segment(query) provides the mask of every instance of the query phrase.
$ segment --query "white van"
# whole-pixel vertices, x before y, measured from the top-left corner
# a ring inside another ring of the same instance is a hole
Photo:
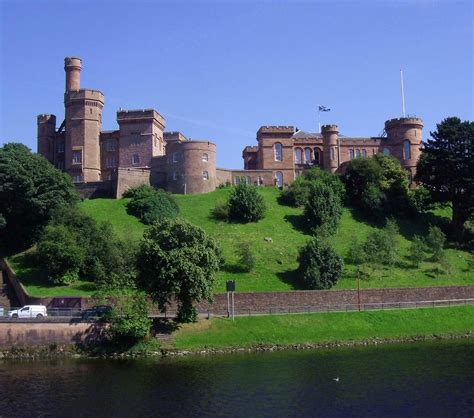
[[[9,311],[8,316],[11,318],[41,318],[47,316],[47,311],[46,306],[42,305],[27,305],[19,309]]]

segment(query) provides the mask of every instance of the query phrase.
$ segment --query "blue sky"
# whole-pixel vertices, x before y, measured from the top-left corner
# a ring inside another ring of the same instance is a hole
[[[241,168],[243,146],[255,144],[255,133],[261,125],[294,125],[304,130],[317,131],[317,104],[333,108],[331,112],[323,114],[322,123],[338,123],[342,134],[356,136],[380,135],[385,119],[401,116],[399,69],[404,69],[407,113],[421,116],[425,122],[425,139],[443,117],[455,115],[465,119],[473,120],[473,7],[470,1],[415,0],[387,1],[154,1],[44,1],[0,0],[0,142],[21,141],[36,151],[36,114],[55,113],[60,124],[64,115],[63,105],[64,79],[63,60],[64,56],[80,56],[83,60],[81,86],[101,90],[106,98],[103,117],[103,129],[117,129],[115,112],[120,107],[127,109],[156,108],[166,119],[166,130],[179,130],[189,137],[214,141],[218,148],[218,167]]]

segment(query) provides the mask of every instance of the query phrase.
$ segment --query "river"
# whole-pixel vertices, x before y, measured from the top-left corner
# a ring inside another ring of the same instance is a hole
[[[61,417],[205,417],[209,416],[250,417],[468,417],[474,416],[474,340],[462,340],[307,351],[292,351],[265,353],[202,356],[165,359],[111,360],[85,359],[70,359],[35,361],[0,361],[0,417],[56,416]]]

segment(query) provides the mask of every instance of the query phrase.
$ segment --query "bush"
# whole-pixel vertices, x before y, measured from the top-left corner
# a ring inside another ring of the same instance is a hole
[[[282,189],[278,200],[280,204],[296,207],[303,206],[307,203],[311,182],[301,176],[296,178],[294,182],[288,187]]]
[[[347,256],[348,260],[351,264],[358,265],[364,264],[367,260],[367,255],[365,251],[364,244],[359,242],[357,239],[354,239],[351,244],[349,248],[348,254]]]
[[[422,186],[418,186],[417,188],[409,190],[408,195],[409,200],[411,208],[416,212],[421,213],[425,212],[433,207],[433,203],[431,197],[431,192],[426,188]]]
[[[364,250],[368,261],[379,264],[389,265],[393,265],[396,261],[398,246],[397,233],[398,235],[398,228],[394,220],[388,220],[386,226],[380,230],[376,230],[369,234],[364,245]]]
[[[419,267],[419,266],[424,259],[425,256],[426,246],[422,238],[417,235],[415,235],[412,240],[409,249],[409,258],[412,262],[415,267]]]
[[[430,226],[428,234],[425,239],[425,243],[429,251],[432,253],[434,261],[439,261],[443,258],[444,252],[444,244],[446,240],[446,236],[441,230],[441,229],[435,226]]]
[[[79,270],[83,267],[86,256],[86,252],[79,242],[76,235],[63,225],[48,225],[44,231],[37,246],[37,251],[40,262],[44,269],[50,283],[57,285],[64,285],[69,284],[75,281],[79,278]]]
[[[322,233],[323,235],[335,233],[342,214],[342,207],[340,199],[333,191],[331,187],[323,183],[315,182],[311,186],[307,202],[304,209],[304,217],[308,220],[310,227],[313,231]]]
[[[229,218],[229,207],[228,202],[217,202],[215,206],[213,210],[212,208],[211,214],[213,218],[218,220],[227,221]]]
[[[329,244],[317,237],[309,241],[305,246],[300,249],[298,260],[299,264],[299,271],[303,285],[308,289],[328,289],[336,284],[342,273],[344,266],[342,258],[338,256]]]
[[[232,191],[228,201],[229,209],[229,219],[232,221],[245,223],[252,222],[256,222],[264,218],[266,207],[263,197],[259,193],[257,187],[252,185],[248,185],[244,183],[239,183]]]
[[[313,167],[304,172],[304,178],[311,182],[320,182],[330,187],[334,193],[338,196],[342,204],[345,200],[346,192],[345,186],[338,174],[334,174],[329,171],[323,170],[318,167]]]
[[[123,197],[126,198],[141,199],[152,195],[158,190],[148,184],[141,184],[141,185],[134,187],[130,188],[123,193]]]
[[[237,249],[237,253],[239,260],[239,265],[241,270],[245,272],[251,272],[255,268],[256,260],[254,255],[249,244],[247,243],[241,243]]]
[[[130,190],[128,195],[132,197],[130,201],[127,205],[127,212],[132,215],[140,219],[141,222],[148,225],[158,220],[165,218],[175,218],[179,213],[179,207],[172,195],[162,190],[158,190],[148,185],[143,185]]]

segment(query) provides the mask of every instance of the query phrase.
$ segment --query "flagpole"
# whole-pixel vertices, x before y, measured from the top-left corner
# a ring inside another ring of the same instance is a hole
[[[320,116],[320,106],[318,103],[318,126],[319,132],[317,133],[321,133],[321,129]]]
[[[403,77],[403,73],[402,69],[400,69],[400,73],[401,89],[402,107],[402,114],[404,118],[405,116],[405,101],[404,88]]]

